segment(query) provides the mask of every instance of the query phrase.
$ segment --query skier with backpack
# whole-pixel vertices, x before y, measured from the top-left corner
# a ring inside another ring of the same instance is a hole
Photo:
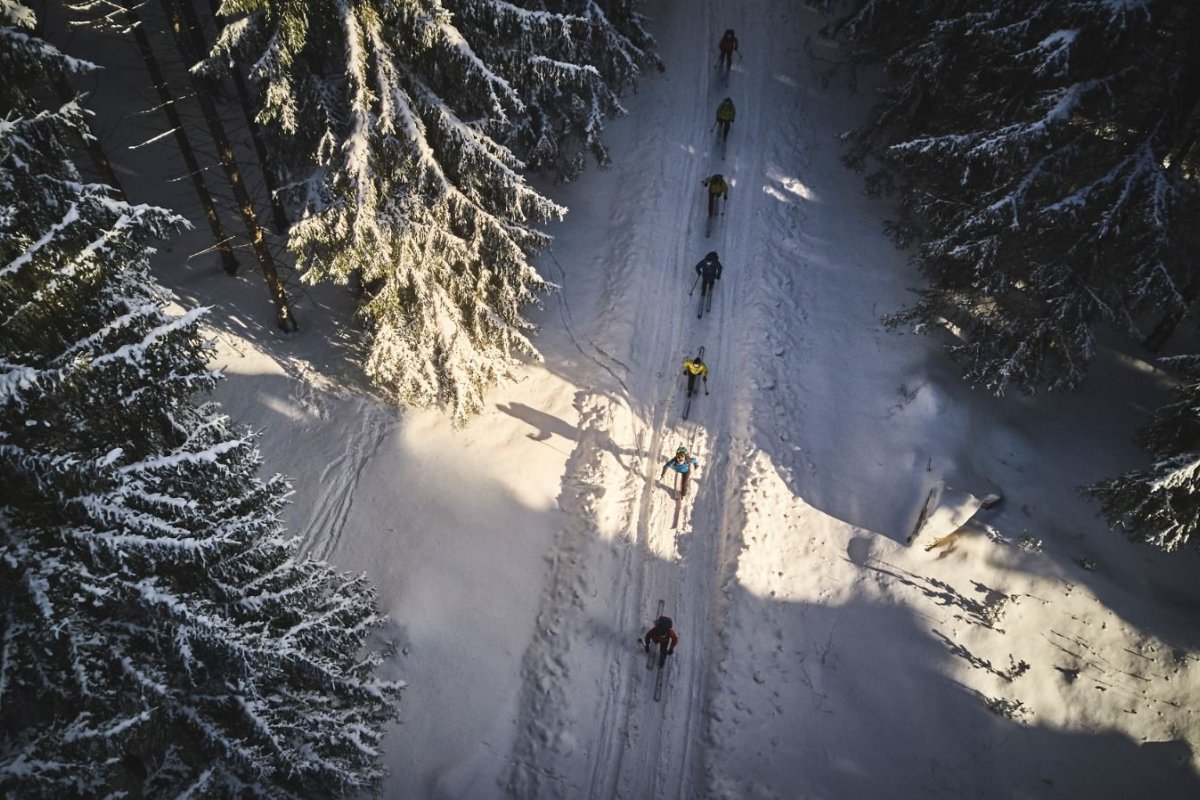
[[[720,104],[716,111],[716,120],[713,127],[719,127],[722,144],[727,140],[732,122],[736,119],[736,109],[731,98],[727,97]]]
[[[660,652],[658,663],[659,668],[665,665],[667,656],[673,654],[679,638],[673,628],[673,622],[670,617],[660,616],[643,638],[644,650],[649,653],[652,643],[659,646]]]
[[[686,494],[692,468],[699,466],[696,458],[689,455],[686,447],[679,447],[674,457],[667,461],[660,472],[660,480],[664,477],[667,470],[672,468],[679,476],[680,487],[678,497],[681,500]]]
[[[702,180],[702,185],[706,186],[708,190],[708,194],[707,213],[710,220],[716,216],[719,198],[724,198],[726,206],[728,202],[729,187],[723,175],[719,173],[714,174]]]
[[[733,29],[727,29],[719,42],[719,58],[717,64],[718,67],[724,65],[727,75],[731,67],[734,53],[738,50],[738,42]]]
[[[720,279],[723,269],[716,251],[711,251],[694,267],[700,282],[702,306],[707,297],[706,307],[711,311],[711,299],[715,281]]]

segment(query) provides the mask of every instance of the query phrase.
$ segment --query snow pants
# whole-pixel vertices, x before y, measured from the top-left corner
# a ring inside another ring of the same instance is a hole
[[[709,192],[708,199],[708,207],[707,212],[709,217],[716,216],[718,207],[719,194],[713,192]]]

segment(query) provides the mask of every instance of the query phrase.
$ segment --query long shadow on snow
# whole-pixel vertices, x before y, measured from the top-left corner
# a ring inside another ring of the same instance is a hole
[[[775,600],[752,594],[739,584],[730,589],[729,652],[717,669],[727,690],[714,694],[707,735],[719,755],[713,776],[718,796],[949,797],[959,798],[1068,797],[1198,796],[1200,779],[1190,767],[1191,747],[1183,740],[1140,743],[1117,731],[1063,731],[1041,724],[1022,699],[1026,687],[1044,698],[1046,682],[1055,681],[1070,691],[1067,681],[1048,664],[1033,664],[1026,673],[1004,682],[986,660],[945,648],[945,638],[929,631],[928,619],[908,608],[855,598],[838,606]],[[963,675],[962,659],[977,672]]]

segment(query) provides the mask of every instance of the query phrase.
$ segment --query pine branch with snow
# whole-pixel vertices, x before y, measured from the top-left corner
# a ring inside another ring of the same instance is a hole
[[[173,317],[149,276],[150,241],[172,234],[184,220],[162,209],[127,204],[106,187],[82,182],[70,159],[88,134],[79,106],[41,107],[42,91],[70,63],[25,32],[0,29],[0,103],[11,111],[0,124],[0,183],[8,200],[0,213],[0,483],[0,704],[4,717],[0,788],[11,796],[343,796],[378,786],[381,731],[393,719],[400,685],[377,679],[378,655],[365,647],[368,634],[379,622],[373,590],[360,578],[339,574],[323,563],[301,560],[278,520],[290,489],[281,477],[260,480],[261,459],[251,436],[238,430],[213,406],[194,403],[219,377],[206,366],[209,353],[199,331],[200,310]]]
[[[883,166],[873,185],[898,187],[903,215],[894,228],[903,244],[919,241],[917,261],[931,285],[921,302],[892,318],[928,329],[950,323],[959,337],[950,350],[962,359],[968,379],[998,393],[1011,384],[1027,390],[1078,386],[1093,354],[1096,328],[1108,325],[1140,339],[1153,324],[1163,340],[1190,309],[1200,287],[1193,221],[1200,209],[1195,167],[1200,163],[1200,82],[1190,30],[1200,21],[1197,6],[1149,0],[1117,4],[1089,3],[992,2],[969,7],[937,2],[898,5],[878,0],[863,5],[846,29],[895,76],[868,124],[850,135],[849,161],[863,167],[871,157]]]
[[[307,280],[352,284],[364,290],[361,310],[372,340],[365,368],[378,387],[396,402],[448,407],[459,422],[479,410],[485,389],[512,374],[519,357],[536,357],[524,311],[552,289],[530,265],[530,257],[549,242],[539,226],[566,211],[531,189],[521,174],[526,168],[553,169],[562,177],[576,175],[589,151],[602,163],[608,158],[599,139],[604,119],[620,111],[616,91],[632,82],[645,64],[654,62],[650,42],[630,0],[571,0],[553,5],[505,0],[425,1],[396,6],[369,1],[297,4],[262,0],[225,0],[220,13],[228,21],[216,51],[247,63],[264,99],[258,121],[287,133],[295,175],[304,163],[317,165],[295,189],[304,211],[288,242]]]
[[[1149,425],[1139,433],[1139,442],[1153,458],[1150,468],[1131,471],[1120,476],[1102,481],[1086,488],[1086,493],[1100,500],[1104,514],[1111,524],[1132,539],[1145,542],[1168,551],[1200,546],[1200,356],[1192,355],[1163,359],[1162,365],[1180,381],[1173,390],[1173,400],[1157,410]]]

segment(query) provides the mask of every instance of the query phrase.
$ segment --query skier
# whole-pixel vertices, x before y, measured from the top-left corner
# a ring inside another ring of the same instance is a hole
[[[676,450],[676,455],[665,463],[660,473],[660,480],[664,478],[666,470],[673,469],[680,477],[680,483],[679,498],[682,499],[686,494],[692,467],[699,466],[696,457],[689,457],[686,447],[681,447]]]
[[[716,280],[720,279],[723,269],[716,251],[711,251],[696,265],[695,270],[701,281],[701,299],[712,292]]]
[[[695,381],[698,376],[702,378],[706,394],[708,393],[707,386],[707,379],[708,369],[701,356],[698,355],[693,358],[685,358],[683,361],[683,372],[688,377],[687,388],[687,396],[691,397],[695,391]]]
[[[713,127],[719,127],[722,142],[726,141],[728,137],[732,121],[734,121],[736,114],[736,110],[733,102],[730,97],[726,97],[717,108],[716,115],[716,121]]]
[[[738,51],[738,42],[733,29],[727,29],[719,42],[719,53],[718,66],[723,64],[727,74],[731,68],[734,52]]]
[[[708,188],[708,216],[711,218],[716,216],[718,203],[718,199],[723,197],[726,205],[728,202],[729,187],[723,176],[719,172],[714,174],[702,180],[702,184]]]
[[[678,641],[678,637],[672,626],[673,622],[669,617],[660,616],[655,622],[653,627],[643,636],[644,651],[649,652],[652,643],[660,646],[660,654],[658,664],[660,668],[665,665],[667,655],[672,655]]]

